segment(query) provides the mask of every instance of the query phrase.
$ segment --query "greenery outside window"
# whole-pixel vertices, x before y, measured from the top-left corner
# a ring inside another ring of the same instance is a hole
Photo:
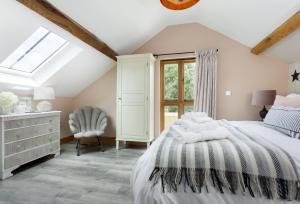
[[[189,59],[167,60],[161,61],[160,78],[160,91],[161,95],[160,106],[160,127],[161,131],[170,124],[180,117],[184,112],[188,112],[193,110],[194,98],[194,89],[195,59]]]

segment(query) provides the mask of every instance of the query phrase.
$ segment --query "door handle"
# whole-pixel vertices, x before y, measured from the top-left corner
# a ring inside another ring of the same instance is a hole
[[[121,96],[120,98],[119,96],[118,100],[122,100]]]

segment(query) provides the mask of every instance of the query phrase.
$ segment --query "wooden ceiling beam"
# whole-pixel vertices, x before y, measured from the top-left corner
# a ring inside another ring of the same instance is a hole
[[[37,13],[59,26],[69,32],[73,35],[94,48],[102,53],[107,56],[116,61],[116,59],[117,53],[104,42],[97,38],[94,34],[90,32],[82,26],[66,15],[46,0],[16,0]]]
[[[252,53],[257,55],[263,52],[281,40],[298,29],[299,27],[300,29],[300,11],[299,11],[295,14],[280,26],[272,33],[264,39],[257,45],[251,50]]]

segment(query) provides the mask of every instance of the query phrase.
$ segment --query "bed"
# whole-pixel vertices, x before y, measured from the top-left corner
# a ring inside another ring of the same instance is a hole
[[[299,201],[286,201],[278,199],[254,198],[249,195],[242,195],[236,194],[234,195],[229,192],[221,193],[212,188],[208,192],[204,191],[200,193],[186,192],[182,191],[174,192],[163,192],[162,186],[160,182],[154,185],[149,180],[153,167],[152,163],[150,162],[153,152],[161,143],[164,137],[165,131],[139,159],[133,171],[131,180],[133,191],[135,204],[182,204],[186,203],[191,204],[204,204],[208,203],[213,204],[238,204],[242,203],[253,204],[279,204],[288,203],[290,204],[299,203]],[[298,139],[288,137],[279,131],[267,126],[261,122],[248,122],[245,121],[241,122],[228,122],[232,125],[254,133],[261,137],[264,140],[280,147],[288,153],[294,161],[298,172],[300,172],[300,140]]]

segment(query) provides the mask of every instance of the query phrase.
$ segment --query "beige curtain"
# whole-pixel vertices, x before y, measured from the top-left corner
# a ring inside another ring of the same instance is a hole
[[[195,87],[195,97],[194,110],[200,112],[205,112],[212,118],[216,119],[216,101],[217,93],[216,95],[217,77],[217,49],[210,49],[206,50],[196,51],[196,64]]]

